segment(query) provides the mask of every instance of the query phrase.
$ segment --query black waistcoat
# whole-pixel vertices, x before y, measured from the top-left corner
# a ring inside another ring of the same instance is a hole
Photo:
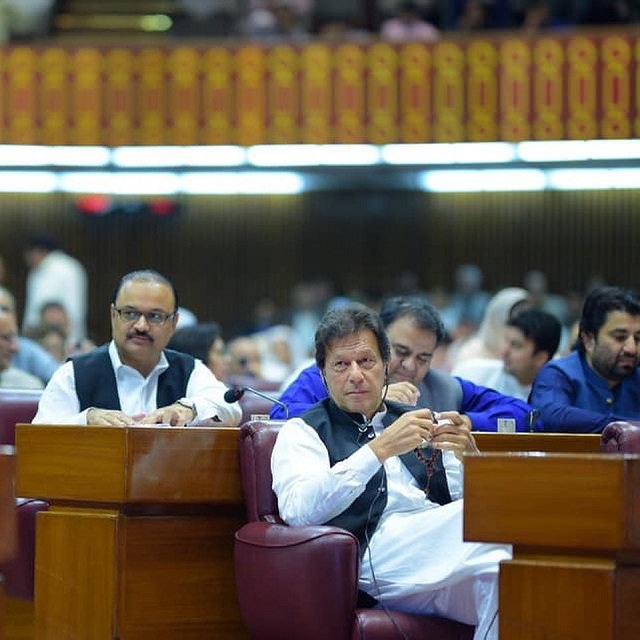
[[[76,393],[78,397],[81,411],[93,406],[102,409],[121,410],[115,375],[106,344],[85,354],[72,358],[74,370]],[[166,349],[164,353],[170,366],[159,376],[156,400],[157,408],[170,405],[180,398],[185,397],[188,380],[193,370],[195,362],[192,356]]]
[[[367,434],[358,432],[357,424],[362,424],[362,415],[347,413],[338,408],[332,400],[324,399],[301,416],[304,421],[315,429],[328,450],[331,466],[351,455],[368,441]],[[368,482],[365,489],[344,512],[324,524],[341,527],[350,531],[359,539],[361,556],[366,548],[366,540],[371,537],[376,528],[387,501],[387,489],[386,474],[383,466]],[[451,501],[441,454],[437,458],[434,474],[430,482],[429,499],[439,504],[445,504]],[[425,466],[417,457],[413,450],[399,457],[423,489],[426,485],[427,477]],[[391,424],[402,414],[415,408],[386,400],[387,412],[382,422],[385,428]],[[432,452],[430,447],[424,450],[424,456],[428,459]]]

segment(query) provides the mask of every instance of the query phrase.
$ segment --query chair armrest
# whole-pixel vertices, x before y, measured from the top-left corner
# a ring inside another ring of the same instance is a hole
[[[0,571],[4,576],[5,584],[5,592],[8,597],[27,600],[34,600],[34,581],[35,547],[36,540],[35,531],[37,513],[48,509],[48,503],[39,500],[23,498],[16,498],[18,544],[17,553],[11,561],[1,566]]]
[[[359,545],[354,535],[340,528],[325,526],[293,527],[262,522],[252,522],[243,526],[235,535],[235,566],[236,584],[241,612],[253,638],[283,640],[294,639],[317,640],[329,638],[333,640],[346,640],[351,637],[357,597],[359,559]]]
[[[640,453],[640,423],[632,422],[617,421],[608,424],[603,431],[601,439],[601,451],[608,453]]]

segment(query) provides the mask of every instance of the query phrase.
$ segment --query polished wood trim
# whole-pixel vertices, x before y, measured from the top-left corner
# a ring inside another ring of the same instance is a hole
[[[19,424],[16,428],[16,445],[21,454],[18,461],[18,495],[45,498],[51,502],[64,501],[99,502],[109,504],[137,504],[141,503],[170,504],[198,503],[237,504],[242,502],[237,443],[239,432],[237,428],[211,427],[104,427],[65,425],[33,425]]]
[[[503,433],[483,432],[473,432],[478,446],[482,452],[533,451],[565,453],[599,453],[601,438],[600,434],[541,433],[533,432]]]
[[[14,488],[16,468],[16,462],[13,447],[7,446],[0,446],[0,563],[9,559],[14,555],[16,548],[16,508]]]

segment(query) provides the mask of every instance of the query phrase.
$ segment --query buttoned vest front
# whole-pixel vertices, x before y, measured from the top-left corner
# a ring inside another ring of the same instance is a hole
[[[362,415],[344,412],[328,398],[315,405],[301,416],[304,421],[315,429],[328,450],[331,466],[351,455],[368,441],[367,433],[361,433],[357,426],[362,424]],[[357,537],[360,543],[360,554],[364,554],[367,543],[376,528],[387,502],[387,489],[386,474],[382,465],[367,484],[365,489],[345,511],[324,524],[336,526],[349,530]],[[439,504],[445,504],[451,501],[441,454],[436,461],[434,474],[430,481],[429,499]],[[413,450],[399,457],[422,489],[427,486],[427,475],[425,466],[417,457]],[[384,428],[390,425],[402,414],[415,408],[390,401],[386,401],[387,412],[383,420]],[[432,449],[428,447],[422,451],[427,459],[431,456]]]
[[[121,410],[115,375],[108,351],[108,346],[104,345],[72,359],[74,371],[76,391],[80,404],[80,412],[90,407],[97,407],[102,409]],[[164,353],[170,366],[159,376],[156,398],[156,407],[162,407],[170,405],[186,395],[186,388],[195,363],[194,358],[189,355],[166,349]]]

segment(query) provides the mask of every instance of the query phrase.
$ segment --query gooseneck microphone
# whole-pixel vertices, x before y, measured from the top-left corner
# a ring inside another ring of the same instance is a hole
[[[224,392],[224,400],[228,403],[233,403],[238,401],[244,396],[245,392],[249,392],[274,403],[283,408],[285,413],[285,419],[288,419],[288,406],[274,396],[269,395],[250,387],[233,387]]]

